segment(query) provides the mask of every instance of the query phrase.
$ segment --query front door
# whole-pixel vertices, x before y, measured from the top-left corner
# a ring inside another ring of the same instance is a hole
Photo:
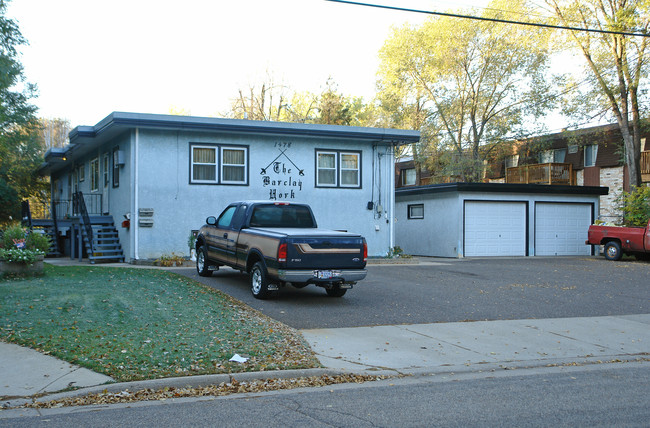
[[[109,214],[109,185],[110,179],[109,175],[110,160],[109,153],[104,153],[102,163],[103,170],[103,174],[102,201],[102,214],[107,215]]]

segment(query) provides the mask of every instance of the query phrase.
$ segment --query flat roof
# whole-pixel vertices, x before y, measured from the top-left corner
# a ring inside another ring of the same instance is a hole
[[[379,128],[311,124],[287,122],[261,121],[204,117],[119,112],[114,112],[93,126],[79,126],[73,129],[69,135],[71,144],[77,143],[83,140],[100,138],[103,134],[111,134],[114,129],[124,130],[133,128],[183,130],[253,134],[310,136],[311,137],[347,138],[404,144],[418,142],[420,138],[420,131]]]
[[[120,112],[113,112],[93,126],[77,126],[69,134],[70,143],[65,148],[48,151],[44,157],[45,161],[38,170],[42,175],[64,167],[64,159],[74,159],[85,155],[91,150],[132,129],[143,129],[208,132],[227,134],[281,136],[290,136],[310,138],[328,138],[340,140],[350,140],[370,142],[389,145],[400,145],[414,143],[420,141],[420,132],[411,130],[297,123],[230,119],[206,117]]]
[[[609,191],[609,187],[587,186],[552,185],[530,184],[487,183],[444,183],[421,186],[405,187],[396,189],[396,196],[419,195],[434,194],[448,192],[474,192],[497,193],[556,194],[593,195],[606,195]]]

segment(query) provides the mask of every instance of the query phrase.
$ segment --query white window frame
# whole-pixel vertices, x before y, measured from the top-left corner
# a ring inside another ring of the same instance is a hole
[[[358,151],[317,149],[316,152],[315,166],[316,165],[315,184],[317,188],[343,188],[358,189],[362,188],[362,156],[361,158],[362,153]],[[352,155],[357,157],[357,168],[342,168],[342,155]],[[356,171],[357,179],[357,183],[352,185],[348,184],[342,184],[342,173],[345,171]],[[334,155],[334,167],[330,168],[319,167],[319,155]],[[320,183],[319,171],[326,170],[334,171],[334,183]]]
[[[249,150],[248,146],[228,145],[197,143],[190,143],[189,166],[189,184],[196,184],[229,185],[249,185]],[[214,180],[206,180],[194,179],[194,165],[209,165],[214,167]],[[244,164],[223,164],[223,150],[238,150],[244,152]],[[215,156],[215,163],[202,163],[194,161],[194,148],[209,149],[214,150]],[[244,179],[240,181],[238,180],[224,180],[224,167],[228,166],[236,166],[244,168]]]
[[[218,184],[219,180],[219,175],[217,170],[219,163],[219,155],[220,151],[218,146],[212,145],[190,144],[190,184]],[[215,162],[213,163],[194,162],[194,148],[205,149],[209,149],[215,151]],[[214,166],[214,180],[202,180],[194,178],[194,165],[209,166]]]
[[[316,187],[337,187],[337,178],[338,176],[337,171],[338,159],[337,152],[333,151],[320,151],[320,150],[316,152]],[[319,155],[332,155],[334,158],[334,167],[331,168],[327,167],[319,167]],[[334,183],[320,183],[320,174],[318,173],[322,170],[334,171]]]
[[[339,170],[338,176],[338,180],[340,184],[340,187],[351,188],[361,188],[361,154],[357,152],[339,152],[338,155],[339,161],[337,165]],[[349,156],[351,155],[357,157],[357,168],[344,168],[342,160],[343,155]],[[344,184],[342,179],[344,171],[356,171],[356,184]]]
[[[219,157],[220,158],[216,159],[219,166],[220,176],[219,174],[220,184],[231,184],[248,185],[248,151],[246,147],[236,146],[220,146]],[[244,164],[225,164],[223,160],[224,158],[223,154],[224,150],[233,150],[242,151],[244,154]],[[244,179],[240,181],[228,180],[224,180],[224,167],[229,166],[243,167],[244,171]]]

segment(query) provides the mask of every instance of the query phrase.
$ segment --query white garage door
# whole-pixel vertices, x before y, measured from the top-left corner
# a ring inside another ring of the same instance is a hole
[[[465,201],[464,234],[464,253],[465,257],[478,256],[526,256],[526,202]]]
[[[592,204],[556,203],[536,203],[535,208],[535,255],[591,255],[591,247],[584,244],[591,221]]]

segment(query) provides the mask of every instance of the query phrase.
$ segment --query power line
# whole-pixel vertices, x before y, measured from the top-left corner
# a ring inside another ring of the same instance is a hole
[[[521,25],[553,29],[558,29],[585,32],[589,32],[605,34],[609,34],[644,37],[650,37],[650,34],[624,32],[596,29],[573,27],[539,23],[527,22],[475,16],[423,10],[390,6],[343,0],[325,0],[327,1],[345,4],[370,7],[407,12],[420,13],[447,17],[467,19],[482,21],[495,22],[508,24]]]

